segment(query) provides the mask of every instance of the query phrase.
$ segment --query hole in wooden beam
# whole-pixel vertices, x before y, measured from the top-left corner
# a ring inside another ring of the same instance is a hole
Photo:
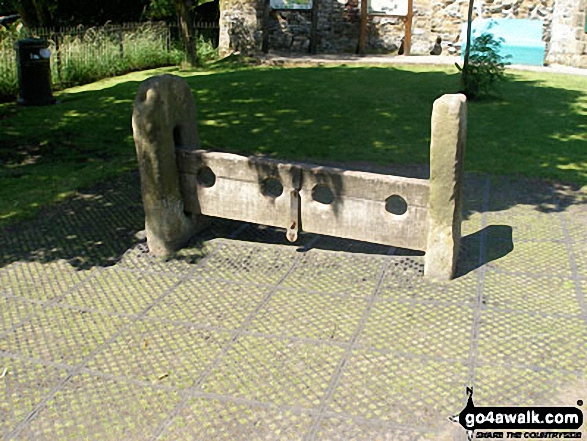
[[[322,204],[329,205],[333,203],[334,199],[334,195],[332,191],[328,186],[322,185],[316,185],[312,190],[312,196],[313,200]]]
[[[209,188],[215,184],[216,180],[216,176],[212,170],[208,167],[204,165],[197,173],[197,182],[200,186]]]
[[[392,214],[397,215],[402,215],[406,213],[408,208],[406,200],[402,197],[398,195],[392,195],[386,199],[385,207],[386,211]]]
[[[276,178],[270,177],[262,181],[261,186],[261,190],[262,194],[268,197],[272,198],[276,198],[280,196],[283,192],[283,186],[281,182]]]

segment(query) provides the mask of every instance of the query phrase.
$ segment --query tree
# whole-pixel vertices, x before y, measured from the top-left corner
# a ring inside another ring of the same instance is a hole
[[[174,0],[149,0],[143,14],[145,18],[149,19],[166,20],[172,18],[176,16],[175,9],[175,5]]]
[[[118,23],[128,21],[139,21],[148,0],[112,0],[90,1],[68,0],[2,0],[3,8],[9,7],[12,11],[17,12],[27,27],[44,27],[76,25],[101,25],[108,21]]]
[[[168,19],[174,15],[176,16],[182,42],[186,55],[186,62],[188,66],[193,67],[197,66],[198,62],[195,41],[195,29],[193,19],[193,10],[200,2],[196,1],[194,6],[191,0],[150,0],[145,12],[145,16],[149,18],[164,19]]]
[[[474,0],[469,0],[469,3],[467,19],[467,39],[464,57],[463,66],[461,74],[461,85],[464,89],[468,83],[469,63],[471,45],[472,23],[472,19],[474,4]]]
[[[467,40],[464,55],[464,60],[462,68],[455,62],[456,67],[461,71],[461,92],[465,94],[467,98],[472,100],[493,95],[494,90],[498,83],[506,80],[505,66],[510,63],[506,60],[510,57],[501,55],[501,43],[503,39],[494,37],[492,33],[487,31],[477,36],[472,42],[472,13],[474,0],[470,0],[469,7],[467,27]]]
[[[0,0],[0,16],[5,16],[10,15],[16,13],[16,10],[12,4],[13,3],[8,0]]]
[[[198,61],[195,43],[195,30],[191,10],[192,5],[191,0],[175,0],[175,4],[179,27],[182,41],[186,55],[186,62],[189,67],[194,67],[198,65]]]
[[[29,27],[36,27],[51,26],[53,21],[52,16],[52,10],[54,10],[57,4],[57,0],[11,0],[10,3],[13,8],[20,16],[25,25]]]

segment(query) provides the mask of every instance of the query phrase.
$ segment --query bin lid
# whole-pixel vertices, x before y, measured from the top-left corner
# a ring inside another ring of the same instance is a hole
[[[16,47],[47,47],[47,41],[43,39],[39,38],[25,38],[27,39],[22,39],[17,41],[15,44]]]

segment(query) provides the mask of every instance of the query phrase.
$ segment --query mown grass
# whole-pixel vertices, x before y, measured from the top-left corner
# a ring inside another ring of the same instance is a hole
[[[58,94],[59,104],[47,107],[18,107],[13,104],[0,105],[0,156],[3,162],[0,172],[0,226],[34,215],[41,206],[67,197],[77,190],[136,168],[131,122],[133,100],[140,81],[154,74],[170,72],[183,76],[192,87],[198,106],[199,130],[202,147],[245,153],[260,153],[283,158],[381,164],[427,164],[429,154],[430,118],[434,98],[459,89],[457,69],[432,67],[391,67],[340,66],[336,67],[222,69],[181,73],[168,68],[136,73],[66,90]],[[579,186],[587,185],[587,77],[534,73],[516,73],[502,88],[502,99],[470,103],[466,170],[501,175],[518,175],[569,182]]]

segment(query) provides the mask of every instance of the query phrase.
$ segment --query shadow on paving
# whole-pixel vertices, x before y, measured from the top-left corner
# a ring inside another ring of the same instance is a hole
[[[127,250],[144,241],[137,233],[144,229],[144,214],[140,193],[140,181],[138,173],[126,173],[118,179],[79,193],[74,197],[62,203],[56,204],[42,211],[36,219],[5,228],[0,234],[0,267],[14,262],[25,261],[45,263],[63,259],[79,270],[85,270],[94,267],[104,267],[116,264]],[[201,235],[194,238],[189,245],[196,247],[207,236]],[[181,256],[177,259],[189,260],[190,256]]]
[[[114,265],[126,251],[144,240],[138,238],[137,233],[144,229],[144,213],[141,204],[139,173],[127,173],[118,179],[81,192],[72,199],[45,209],[36,219],[11,226],[0,232],[1,266],[20,261],[37,261],[42,263],[63,259],[79,270]],[[528,208],[527,214],[545,215],[565,211],[574,201],[585,200],[585,194],[570,191],[565,187],[548,184],[540,181],[504,178],[489,178],[469,173],[466,178],[463,217],[463,235],[457,275],[462,276],[488,263],[502,258],[514,249],[512,225],[502,224],[482,226],[478,218],[485,210],[499,213],[517,205]],[[422,256],[422,252],[399,248],[392,251],[386,246],[338,238],[302,233],[295,244],[288,243],[283,229],[252,225],[248,227],[236,221],[213,219],[211,225],[192,239],[189,246],[198,248],[207,240],[216,237],[292,246],[301,251],[312,249],[381,255]],[[397,166],[384,168],[371,166],[358,169],[379,172],[391,172],[413,177],[425,177],[426,167]],[[202,256],[177,254],[170,259],[198,261]],[[578,213],[575,217],[581,219],[583,211],[577,204]],[[536,218],[542,223],[546,218]]]
[[[585,281],[569,263],[569,249],[577,245],[576,265],[584,265],[586,235],[578,215],[585,206],[569,207],[563,212],[540,212],[524,198],[517,204],[511,195],[523,194],[527,181],[509,181],[510,209],[491,211],[491,203],[501,204],[489,178],[469,175],[465,206],[472,213],[465,221],[460,277],[446,284],[422,278],[422,258],[409,250],[395,250],[399,256],[388,256],[390,247],[302,234],[299,243],[284,247],[258,244],[287,244],[283,230],[228,221],[215,221],[175,257],[164,262],[147,256],[145,243],[134,237],[144,224],[138,173],[130,173],[44,211],[36,220],[11,227],[1,233],[2,264],[0,270],[0,371],[6,369],[0,394],[3,404],[0,434],[20,439],[82,439],[89,433],[100,439],[287,439],[328,440],[335,439],[464,440],[464,431],[446,419],[463,409],[466,385],[474,384],[477,406],[571,405],[584,398],[587,331],[580,287]],[[555,223],[565,215],[573,242],[565,244],[563,228]],[[77,271],[57,263],[63,258],[78,270],[105,266],[98,271]]]
[[[140,193],[140,179],[138,173],[127,173],[118,179],[81,192],[69,200],[44,209],[36,219],[9,226],[0,232],[0,267],[21,261],[45,263],[63,259],[80,271],[95,267],[106,267],[116,264],[124,253],[145,240],[137,233],[144,229],[144,214]],[[231,238],[247,242],[256,242],[294,247],[301,253],[311,249],[380,255],[390,255],[390,247],[376,244],[325,236],[320,238],[316,235],[302,232],[295,245],[287,241],[285,230],[253,224],[247,227],[244,223],[222,219],[211,219],[209,226],[191,240],[186,249],[200,249],[203,242],[215,238]],[[480,232],[464,237],[463,265],[468,269],[463,274],[477,267],[470,264],[478,256]],[[167,260],[184,260],[193,263],[202,258],[204,254],[184,255],[180,252]],[[423,256],[422,252],[405,249],[396,249],[394,254],[402,256]],[[144,254],[146,247],[136,248],[135,253]],[[150,258],[154,261],[164,261],[159,258]]]

